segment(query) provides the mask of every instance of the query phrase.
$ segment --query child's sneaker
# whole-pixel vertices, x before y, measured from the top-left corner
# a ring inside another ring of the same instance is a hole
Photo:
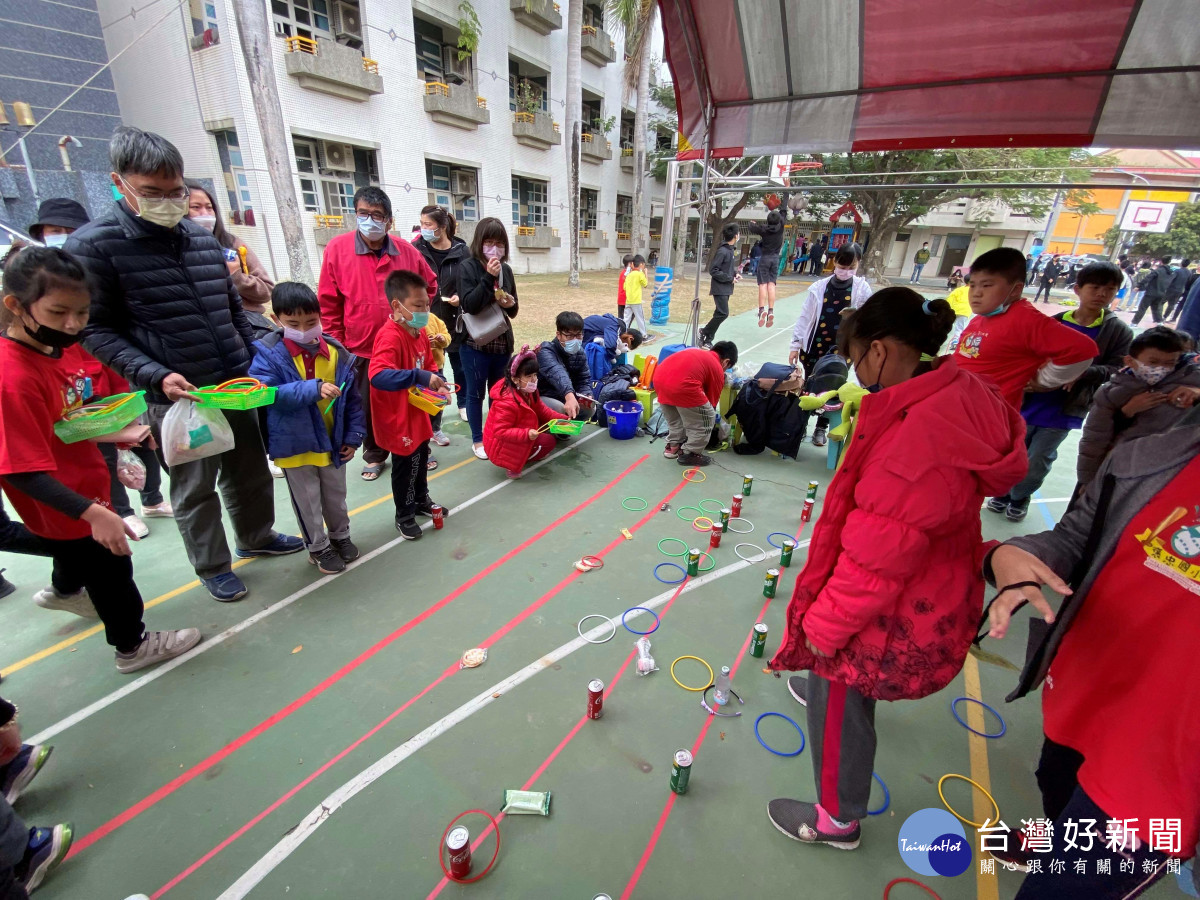
[[[417,504],[417,515],[432,518],[434,506],[438,505],[431,497],[427,495],[424,500]]]
[[[853,850],[859,846],[861,830],[858,821],[853,821],[843,827],[837,826],[827,812],[818,804],[786,799],[776,799],[769,802],[768,815],[773,825],[782,833],[794,840],[809,844],[821,843],[841,850]]]
[[[74,594],[61,594],[51,585],[34,594],[33,598],[36,605],[44,609],[66,611],[87,619],[98,619],[99,616],[85,588]]]
[[[450,445],[450,438],[440,429],[433,433],[432,439],[435,444],[439,446],[445,447]]]
[[[309,553],[309,562],[316,566],[321,573],[328,575],[342,573],[345,569],[345,562],[332,544],[319,553]]]
[[[1009,501],[1006,495],[1001,497],[995,497],[987,499],[986,508],[990,511],[999,514],[1005,514],[1009,507]]]
[[[827,436],[828,426],[822,423],[818,423],[814,430],[812,441],[813,445],[817,447],[821,447],[826,446],[828,440]]]
[[[790,676],[787,682],[787,687],[789,692],[794,699],[803,706],[807,707],[807,678],[804,676]]]
[[[16,586],[5,578],[3,572],[4,574],[5,569],[0,569],[0,598],[2,598],[10,595],[16,590]]]
[[[127,674],[158,664],[182,655],[197,645],[201,639],[201,632],[193,627],[170,631],[148,631],[139,646],[129,654],[116,653],[116,666],[119,672]]]
[[[10,805],[14,804],[21,793],[31,782],[46,762],[52,751],[52,746],[25,744],[19,750],[17,756],[6,765],[0,768],[0,794]]]
[[[664,448],[663,455],[666,459],[677,459],[679,455],[681,448],[680,444],[667,443]]]
[[[174,518],[174,511],[169,501],[165,500],[155,505],[143,505],[142,510],[142,518]]]
[[[416,523],[415,519],[397,520],[395,524],[397,529],[405,540],[416,540],[422,538],[422,528]]]
[[[331,545],[343,561],[348,563],[356,559],[360,556],[360,549],[348,538],[331,539]]]
[[[1027,498],[1024,502],[1013,501],[1008,504],[1005,514],[1008,521],[1013,522],[1019,522],[1023,521],[1027,514],[1029,501]]]
[[[712,463],[712,458],[704,453],[682,452],[677,458],[677,462],[681,465],[692,467],[702,467],[707,466]]]
[[[70,849],[73,837],[73,825],[68,822],[48,828],[35,827],[30,829],[29,837],[24,856],[13,870],[18,882],[24,887],[26,892],[33,892],[42,882],[48,873],[58,866],[66,857]]]
[[[136,514],[132,514],[123,518],[126,528],[136,540],[140,540],[148,536],[150,532],[149,528]]]

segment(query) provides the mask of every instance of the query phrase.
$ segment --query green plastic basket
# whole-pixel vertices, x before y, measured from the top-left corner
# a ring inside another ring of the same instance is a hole
[[[70,412],[67,417],[54,424],[55,435],[64,443],[73,443],[107,435],[119,431],[132,423],[147,410],[144,390],[112,396]]]
[[[276,392],[276,386],[267,386],[263,388],[245,391],[233,391],[221,390],[217,387],[201,388],[192,392],[197,398],[197,406],[235,410],[248,410],[273,404]]]
[[[548,425],[548,432],[552,434],[575,435],[579,435],[582,431],[585,423],[580,420],[552,420]]]

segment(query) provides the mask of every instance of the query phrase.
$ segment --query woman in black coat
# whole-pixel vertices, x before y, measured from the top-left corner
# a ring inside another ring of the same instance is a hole
[[[457,327],[460,313],[460,299],[457,287],[457,268],[470,257],[470,249],[466,242],[456,236],[456,224],[452,215],[443,206],[431,205],[423,208],[420,214],[420,235],[412,241],[437,277],[439,296],[433,302],[431,310],[446,325],[451,337],[451,342],[446,352],[452,367],[454,380],[465,387],[465,377],[460,355],[461,346],[464,340],[464,333]],[[455,394],[460,420],[467,421],[464,391]]]

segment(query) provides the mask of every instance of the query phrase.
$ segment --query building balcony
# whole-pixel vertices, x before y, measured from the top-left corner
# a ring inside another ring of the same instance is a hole
[[[581,57],[599,66],[605,66],[616,61],[615,44],[606,32],[593,26],[584,25],[582,29]]]
[[[542,35],[547,35],[563,26],[560,5],[549,0],[544,0],[541,9],[529,10],[526,5],[526,0],[510,0],[510,7],[516,20]]]
[[[548,114],[542,113],[514,112],[512,126],[514,139],[520,144],[544,150],[561,143],[562,139],[559,126]]]
[[[616,250],[632,250],[632,236],[630,232],[624,232],[618,231],[616,234]]]
[[[632,174],[634,171],[634,152],[632,148],[623,148],[621,151],[620,162],[620,166],[623,172]]]
[[[519,226],[516,231],[516,247],[523,251],[547,251],[561,246],[561,239],[557,230],[547,226]]]
[[[322,249],[335,237],[343,233],[348,229],[344,221],[344,217],[339,215],[326,215],[314,214],[314,236],[317,246]]]
[[[308,89],[360,102],[367,101],[369,97],[383,92],[383,83],[376,61],[364,57],[357,50],[328,40],[313,40],[301,37],[286,38],[285,69],[289,75],[295,77],[301,86]]]
[[[585,132],[581,136],[581,155],[584,160],[597,163],[612,159],[612,152],[611,143],[602,136]]]
[[[651,233],[649,236],[649,250],[661,250],[661,233]]]
[[[474,130],[480,125],[490,123],[490,113],[487,108],[485,98],[477,96],[472,86],[464,84],[460,85],[450,85],[439,82],[423,83],[425,110],[434,121],[466,130]]]
[[[582,251],[594,251],[608,248],[608,238],[606,232],[597,229],[579,230],[579,249]]]

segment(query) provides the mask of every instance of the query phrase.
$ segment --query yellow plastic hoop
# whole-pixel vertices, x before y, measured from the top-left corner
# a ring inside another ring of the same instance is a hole
[[[715,523],[709,516],[698,516],[693,520],[692,525],[693,529],[699,531],[709,531]],[[698,526],[698,522],[703,520],[707,522],[708,524],[702,528]]]
[[[704,660],[696,656],[681,656],[673,661],[670,667],[670,674],[673,681],[684,690],[692,692],[705,692],[714,682],[714,674],[711,666]],[[674,672],[674,668],[677,663],[686,659],[695,660],[704,665],[709,672],[709,681],[702,687],[690,687],[679,681]]]
[[[701,483],[707,480],[707,474],[695,467],[683,470],[683,479],[689,483]],[[693,477],[697,475],[702,476],[698,478]]]
[[[989,792],[975,781],[965,776],[958,774],[946,774],[939,779],[937,787],[940,799],[948,811],[965,824],[977,829],[982,828],[985,823],[971,821],[954,810],[946,799],[943,792],[943,783],[948,779],[957,779],[965,781],[981,792],[992,804],[995,814],[994,821],[1000,821],[1000,812],[997,802]]]

